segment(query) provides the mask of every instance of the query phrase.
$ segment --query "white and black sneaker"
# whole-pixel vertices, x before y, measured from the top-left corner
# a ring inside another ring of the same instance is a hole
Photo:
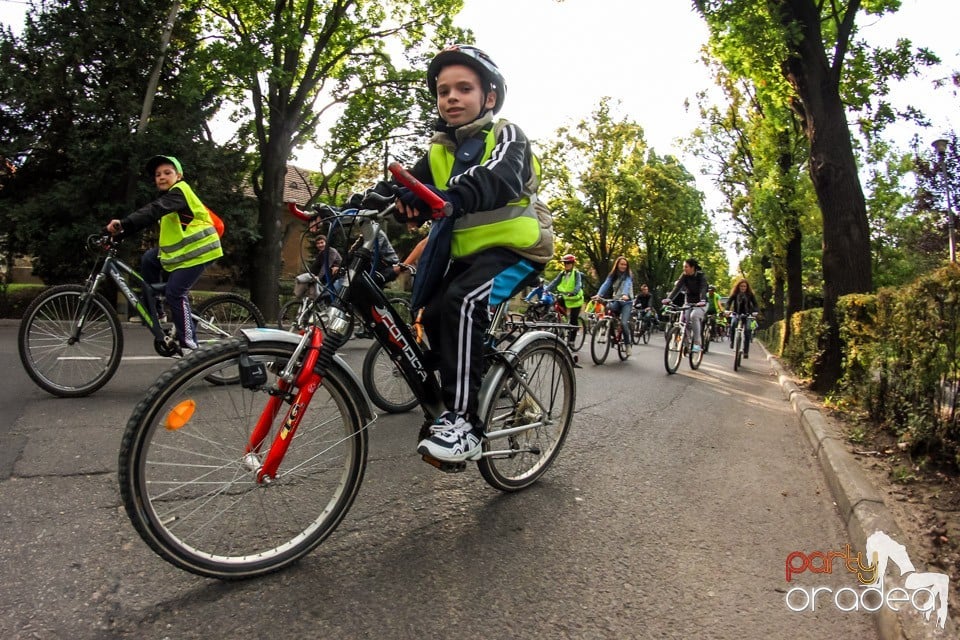
[[[445,412],[430,429],[432,435],[420,441],[417,450],[421,455],[427,455],[441,461],[450,462],[458,462],[477,459],[482,451],[481,442],[481,436],[471,423],[462,416],[451,412]]]

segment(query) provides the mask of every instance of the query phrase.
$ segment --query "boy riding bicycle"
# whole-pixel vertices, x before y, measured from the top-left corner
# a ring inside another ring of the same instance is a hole
[[[443,461],[456,462],[476,458],[481,452],[482,427],[476,415],[483,364],[483,335],[489,323],[488,308],[514,295],[530,276],[540,272],[553,253],[552,223],[544,205],[538,201],[539,167],[526,137],[515,124],[493,118],[503,105],[506,93],[505,79],[487,54],[471,45],[453,45],[438,53],[429,64],[426,83],[436,100],[440,119],[428,153],[418,161],[410,172],[452,206],[452,216],[435,221],[414,287],[425,293],[423,322],[431,348],[437,359],[445,411],[418,445],[419,453]],[[401,189],[396,206],[407,221],[426,222],[432,215],[431,207],[407,189]],[[414,307],[421,297],[415,290]]]
[[[181,349],[196,349],[195,328],[191,316],[189,292],[209,264],[223,255],[219,236],[208,209],[183,179],[183,171],[179,160],[175,157],[157,155],[146,163],[146,173],[153,178],[161,195],[156,200],[121,219],[113,219],[106,226],[106,231],[112,235],[130,235],[160,221],[159,246],[147,250],[141,258],[141,274],[147,284],[161,283],[165,272],[168,279],[165,290],[166,300],[171,310]],[[161,316],[163,310],[154,310]]]
[[[578,321],[584,302],[582,275],[575,267],[576,259],[573,254],[567,254],[562,257],[563,271],[544,287],[546,291],[554,291],[561,296],[560,301],[568,312],[570,324],[572,328],[568,334],[567,344],[571,349],[575,349],[575,340],[578,327]]]

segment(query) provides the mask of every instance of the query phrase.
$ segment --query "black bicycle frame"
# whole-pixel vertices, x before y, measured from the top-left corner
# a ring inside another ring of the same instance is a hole
[[[387,352],[397,366],[429,418],[437,418],[444,410],[440,388],[436,375],[426,366],[424,353],[409,327],[398,314],[380,287],[375,283],[368,270],[372,255],[367,247],[356,249],[350,257],[348,282],[332,305],[349,314],[349,310],[339,306],[345,303],[359,314],[366,327],[372,330],[375,338]]]
[[[112,250],[105,258],[103,264],[97,273],[91,277],[88,290],[91,294],[97,291],[105,275],[109,276],[131,305],[137,312],[156,339],[162,341],[165,336],[157,320],[158,314],[156,294],[152,286],[147,284],[141,275],[116,257]],[[143,295],[143,301],[135,294],[121,274],[121,271],[127,274],[140,284]],[[79,325],[73,329],[77,337],[83,326]],[[85,318],[88,307],[85,306],[80,318]]]

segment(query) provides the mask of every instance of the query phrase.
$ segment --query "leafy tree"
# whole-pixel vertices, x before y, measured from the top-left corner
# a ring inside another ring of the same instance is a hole
[[[627,189],[632,175],[642,164],[647,147],[642,128],[625,120],[615,121],[611,112],[610,99],[604,98],[589,120],[583,120],[573,129],[565,127],[558,129],[554,143],[545,148],[544,159],[546,170],[544,192],[549,199],[549,205],[555,216],[554,229],[562,241],[558,244],[574,248],[591,266],[596,277],[605,277],[617,256],[624,255],[633,260],[637,254],[632,242],[636,235],[638,218]]]
[[[423,72],[428,55],[459,34],[452,26],[452,17],[462,8],[462,0],[413,0],[408,2],[363,0],[294,0],[267,4],[253,0],[216,0],[204,4],[210,17],[209,30],[220,35],[210,49],[219,61],[225,83],[249,99],[250,111],[238,115],[257,152],[258,162],[253,173],[253,189],[258,201],[258,240],[254,257],[253,300],[270,316],[276,307],[280,259],[280,214],[283,200],[285,167],[294,149],[318,138],[325,123],[331,126],[326,146],[329,161],[318,186],[318,195],[342,197],[341,186],[352,184],[359,172],[388,141],[408,139],[424,120]],[[394,61],[402,54],[406,66]]]
[[[17,171],[0,176],[0,216],[9,241],[9,252],[33,255],[35,272],[48,282],[74,281],[84,276],[89,262],[82,243],[86,235],[101,229],[108,219],[125,215],[137,204],[155,196],[152,181],[141,179],[144,160],[160,151],[181,157],[189,178],[215,210],[223,211],[236,236],[242,227],[227,212],[231,200],[220,195],[237,191],[237,178],[246,160],[238,152],[226,153],[211,141],[205,123],[218,104],[218,84],[197,52],[199,22],[194,11],[187,10],[180,16],[159,79],[157,96],[146,134],[135,136],[149,74],[159,54],[159,37],[171,3],[140,4],[106,0],[64,1],[43,3],[31,10],[22,36],[16,39],[9,30],[0,33],[0,138],[4,143],[0,153],[16,160]]]
[[[702,206],[703,196],[696,188],[692,175],[672,157],[661,158],[647,146],[641,126],[625,119],[614,120],[609,99],[604,97],[590,119],[581,121],[576,127],[559,129],[555,141],[548,147],[544,157],[546,193],[555,216],[554,228],[559,238],[558,251],[573,250],[588,262],[596,279],[605,277],[617,256],[625,255],[636,269],[637,278],[646,282],[654,289],[668,288],[679,274],[679,266],[686,257],[696,256],[708,273],[727,273],[727,264],[718,239]]]
[[[714,60],[707,60],[727,101],[726,107],[704,106],[702,94],[700,111],[704,126],[695,132],[690,145],[698,155],[706,160],[725,198],[724,208],[740,234],[739,244],[757,258],[745,271],[753,272],[752,285],[761,297],[768,320],[780,319],[802,309],[803,293],[802,229],[812,217],[819,223],[819,215],[809,179],[802,171],[807,150],[807,142],[796,117],[787,106],[788,87],[785,81],[756,84],[751,79],[734,77]]]
[[[810,145],[808,167],[822,213],[825,341],[814,370],[814,387],[824,392],[834,386],[841,372],[841,353],[835,306],[840,294],[869,291],[872,287],[869,233],[866,208],[847,117],[847,108],[871,111],[876,128],[862,130],[872,136],[896,114],[882,98],[890,78],[899,78],[914,72],[918,65],[937,61],[927,50],[911,51],[910,43],[902,40],[892,50],[872,49],[858,37],[856,19],[859,12],[878,15],[898,10],[900,0],[851,0],[828,3],[817,0],[695,0],[694,6],[704,15],[711,30],[711,49],[731,72],[761,82],[777,77],[785,78],[793,92],[790,105],[799,118]]]

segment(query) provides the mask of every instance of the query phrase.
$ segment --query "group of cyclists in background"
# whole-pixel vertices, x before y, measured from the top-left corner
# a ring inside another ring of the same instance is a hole
[[[549,282],[543,281],[524,297],[527,304],[550,308],[557,304],[566,309],[571,328],[566,339],[571,350],[579,348],[575,340],[581,315],[584,311],[592,320],[601,308],[604,314],[619,316],[628,355],[633,341],[632,328],[647,323],[651,326],[659,326],[662,321],[662,313],[658,311],[655,298],[647,283],[639,285],[639,293],[635,295],[630,266],[626,256],[619,256],[594,295],[588,298],[584,292],[584,276],[576,267],[576,256],[567,253],[561,259],[563,270]],[[693,349],[695,353],[704,349],[703,339],[727,339],[730,347],[734,349],[734,335],[739,323],[744,322],[745,343],[743,349],[743,357],[748,358],[754,323],[750,320],[759,310],[757,299],[746,279],[740,279],[734,285],[725,301],[714,284],[710,284],[695,258],[687,258],[683,264],[683,271],[671,290],[660,302],[663,308],[690,306],[685,313],[692,332]],[[639,323],[631,323],[631,317],[638,317]]]

